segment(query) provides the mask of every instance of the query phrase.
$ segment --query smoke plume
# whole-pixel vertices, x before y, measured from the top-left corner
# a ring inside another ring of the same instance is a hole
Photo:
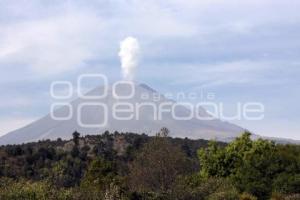
[[[121,61],[122,74],[124,79],[127,80],[132,80],[134,77],[134,71],[138,64],[138,60],[140,52],[140,48],[139,43],[137,39],[133,37],[128,37],[126,38],[120,42],[120,49],[119,54]]]

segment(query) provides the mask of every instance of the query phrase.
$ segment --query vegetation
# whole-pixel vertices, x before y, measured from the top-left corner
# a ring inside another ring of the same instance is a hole
[[[277,200],[285,200],[300,199],[300,145],[281,145],[265,140],[252,141],[248,132],[229,144],[212,141],[171,138],[167,129],[163,128],[156,136],[151,137],[144,134],[140,135],[131,133],[112,133],[106,132],[101,135],[80,137],[80,133],[74,132],[72,140],[65,141],[60,139],[53,141],[48,140],[18,145],[8,145],[0,147],[0,199],[8,200],[12,199],[17,200],[21,199],[38,200],[42,199],[75,200],[161,200],[262,200],[266,199]]]

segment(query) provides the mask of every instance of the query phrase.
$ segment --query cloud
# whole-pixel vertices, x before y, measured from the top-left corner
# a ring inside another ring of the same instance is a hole
[[[98,43],[95,39],[97,35],[99,36],[103,27],[101,20],[95,16],[88,14],[77,13],[77,14],[72,13],[46,18],[13,23],[11,24],[0,25],[0,66],[6,64],[13,64],[26,67],[33,72],[42,75],[50,75],[64,72],[75,69],[85,64],[85,60],[98,56],[96,51],[97,43]]]
[[[288,40],[291,32],[281,26],[298,23],[300,15],[296,8],[297,2],[282,3],[269,0],[259,1],[245,1],[238,3],[234,0],[227,1],[219,0],[206,0],[202,1],[192,0],[188,2],[181,0],[163,1],[153,0],[147,1],[91,1],[87,3],[83,1],[69,2],[42,3],[38,1],[22,2],[6,1],[0,9],[0,46],[0,67],[11,66],[18,68],[24,68],[39,75],[54,75],[59,74],[80,68],[89,67],[87,63],[96,60],[114,60],[117,56],[118,41],[128,35],[133,35],[137,36],[145,49],[145,59],[158,59],[162,57],[170,61],[174,59],[180,60],[205,59],[209,56],[220,57],[230,56],[235,57],[257,56],[275,53],[282,57],[282,53],[277,52],[276,44],[280,45]],[[282,15],[273,14],[278,12]]]
[[[6,12],[6,19],[11,16],[14,20],[0,22],[0,68],[4,67],[8,65],[18,67],[43,76],[55,75],[87,66],[87,61],[116,57],[117,52],[114,46],[125,34],[135,33],[144,37],[164,37],[188,35],[195,31],[191,26],[186,25],[177,18],[174,18],[170,12],[166,12],[155,3],[140,3],[137,1],[132,4],[128,3],[124,4],[120,2],[114,7],[116,11],[111,8],[112,16],[103,14],[88,4],[81,5],[81,3],[69,5],[64,3],[58,3],[57,6],[37,3],[33,3],[26,5],[10,3],[12,6],[6,6],[5,8],[12,11],[13,14]],[[45,14],[40,12],[41,9],[46,9]],[[109,10],[110,4],[107,2],[106,6]],[[24,6],[24,11],[17,8]],[[25,19],[19,19],[20,14]],[[18,12],[17,18],[15,13]],[[26,16],[25,11],[28,13]]]

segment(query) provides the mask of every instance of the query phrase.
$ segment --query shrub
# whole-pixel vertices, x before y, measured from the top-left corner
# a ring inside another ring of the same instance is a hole
[[[285,200],[299,200],[300,198],[300,194],[292,194],[294,195],[289,195],[285,197]]]
[[[257,198],[256,197],[252,195],[247,193],[244,193],[240,195],[240,200],[257,200]]]

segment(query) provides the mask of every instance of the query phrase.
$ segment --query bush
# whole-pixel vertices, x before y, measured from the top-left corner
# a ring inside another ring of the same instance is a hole
[[[210,195],[209,194],[208,200],[239,200],[239,193],[237,189],[231,184],[227,181],[222,182],[215,192]]]
[[[300,174],[296,174],[280,173],[276,178],[273,183],[273,190],[280,193],[285,194],[291,194],[300,193]]]
[[[277,193],[273,193],[270,200],[284,200],[285,198],[286,197],[282,194],[275,192]]]
[[[240,195],[240,200],[257,200],[257,198],[256,197],[252,195],[247,193],[244,193]]]
[[[63,189],[57,189],[45,181],[41,182],[33,182],[22,180],[18,181],[14,181],[11,179],[3,179],[1,180],[0,191],[0,199],[10,200],[11,199],[20,200],[18,199],[35,200],[65,200],[72,199],[72,194],[70,191]]]
[[[289,195],[285,197],[285,200],[299,200],[300,198],[300,194],[292,194],[294,195]]]
[[[221,178],[211,178],[207,179],[199,178],[196,174],[191,176],[183,177],[177,180],[176,185],[173,189],[173,199],[184,200],[207,200],[205,199],[214,200],[239,200],[239,195],[238,190],[233,186],[229,180]]]

